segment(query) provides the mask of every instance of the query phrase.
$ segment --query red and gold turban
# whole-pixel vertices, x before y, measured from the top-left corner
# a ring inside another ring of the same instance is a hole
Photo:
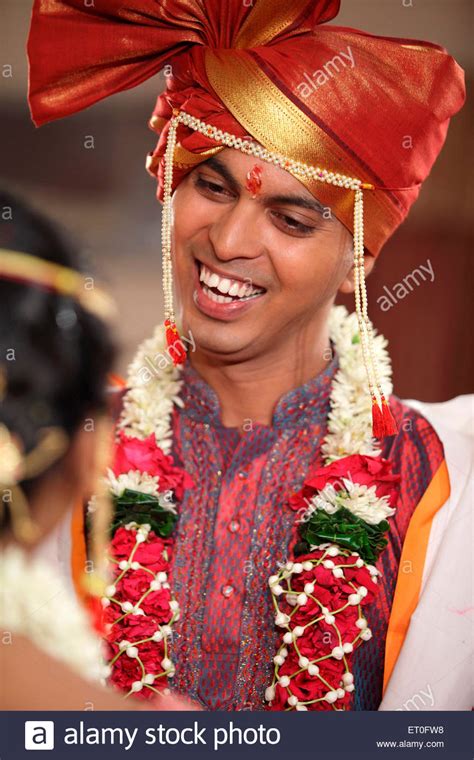
[[[112,94],[138,85],[168,64],[167,88],[158,98],[150,124],[161,136],[148,168],[158,176],[162,194],[162,160],[172,108],[179,108],[207,123],[238,136],[249,135],[265,147],[299,161],[358,178],[376,187],[365,199],[365,246],[374,256],[406,216],[444,143],[450,118],[461,108],[464,100],[463,71],[442,47],[423,41],[374,36],[361,31],[327,24],[339,12],[340,0],[128,0],[127,4],[118,0],[35,0],[28,48],[30,63],[30,106],[36,125],[77,112]],[[222,149],[215,141],[180,124],[175,159],[175,183],[195,165]],[[320,202],[330,207],[343,224],[353,232],[352,197],[333,186],[300,179]]]

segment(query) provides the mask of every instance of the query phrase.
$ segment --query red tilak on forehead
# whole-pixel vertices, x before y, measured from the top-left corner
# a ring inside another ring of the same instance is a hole
[[[262,173],[262,168],[256,165],[246,174],[246,189],[251,193],[253,198],[259,193],[262,185],[262,181],[261,177]]]

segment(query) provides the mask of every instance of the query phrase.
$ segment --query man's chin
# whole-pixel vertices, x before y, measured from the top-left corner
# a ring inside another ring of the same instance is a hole
[[[185,336],[191,332],[197,349],[216,359],[237,360],[246,358],[251,352],[251,348],[255,343],[256,336],[246,335],[235,324],[221,323],[205,317],[187,319],[183,317],[183,323],[186,327],[184,331]]]

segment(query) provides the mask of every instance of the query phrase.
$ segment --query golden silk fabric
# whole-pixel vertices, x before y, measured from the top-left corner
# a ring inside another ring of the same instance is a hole
[[[296,159],[372,183],[377,189],[365,193],[365,246],[375,255],[407,214],[444,143],[450,118],[461,108],[465,95],[462,69],[444,49],[431,43],[375,36],[356,30],[326,24],[339,12],[339,0],[256,0],[252,4],[237,0],[130,0],[125,4],[116,0],[97,0],[90,8],[85,0],[35,0],[28,49],[30,64],[30,105],[36,125],[73,113],[111,94],[137,85],[167,65],[167,88],[159,95],[150,124],[161,135],[148,169],[158,177],[160,198],[162,190],[162,168],[168,121],[174,108],[179,108],[223,130],[241,136],[248,134],[267,148]],[[181,125],[178,132],[175,184],[196,165],[221,149],[214,141]],[[350,191],[313,181],[304,181],[310,191],[353,232],[353,197]]]

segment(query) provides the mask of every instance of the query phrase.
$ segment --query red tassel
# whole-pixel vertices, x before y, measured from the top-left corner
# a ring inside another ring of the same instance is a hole
[[[384,422],[382,412],[376,398],[372,396],[372,433],[373,437],[377,438],[381,438],[385,436],[384,429]]]
[[[391,412],[390,407],[386,399],[382,397],[382,412],[384,431],[384,435],[389,436],[396,435],[398,431],[396,423]]]
[[[169,319],[165,319],[165,332],[168,349],[175,366],[182,364],[186,361],[186,350],[181,340],[175,322],[172,323]]]

